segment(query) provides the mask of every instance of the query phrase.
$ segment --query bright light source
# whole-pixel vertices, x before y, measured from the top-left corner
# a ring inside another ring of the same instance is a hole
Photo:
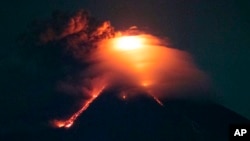
[[[123,97],[122,98],[125,100],[127,97],[125,94],[121,96]]]
[[[140,84],[144,87],[146,87],[152,84],[152,82],[148,81],[144,81]]]
[[[132,50],[137,49],[141,47],[142,47],[143,39],[139,37],[135,36],[126,36],[118,38],[116,40],[116,48],[120,50]]]

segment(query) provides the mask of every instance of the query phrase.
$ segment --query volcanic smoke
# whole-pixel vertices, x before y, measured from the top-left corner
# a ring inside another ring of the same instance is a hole
[[[200,84],[203,73],[200,71],[192,64],[190,56],[186,53],[182,51],[167,47],[162,40],[152,35],[147,34],[129,35],[124,35],[120,34],[115,36],[115,37],[98,42],[96,51],[93,54],[89,59],[94,62],[99,62],[90,68],[86,72],[93,70],[96,73],[106,73],[108,81],[103,82],[101,88],[97,83],[93,85],[93,91],[89,93],[92,96],[82,106],[82,108],[66,121],[55,121],[54,123],[59,127],[70,127],[79,115],[88,108],[88,107],[101,93],[106,86],[112,87],[118,84],[116,83],[123,83],[119,85],[129,84],[137,89],[143,90],[144,91],[155,99],[157,103],[163,106],[163,104],[160,99],[168,96],[169,93],[173,93],[179,89],[193,89],[195,84]],[[123,90],[123,99],[127,97],[126,93],[129,93],[129,90]]]
[[[134,97],[140,92],[150,95],[157,103],[163,106],[162,99],[169,97],[181,96],[189,92],[206,89],[206,75],[195,66],[190,55],[186,52],[170,47],[168,42],[156,36],[140,31],[134,27],[125,31],[114,32],[113,28],[109,22],[98,22],[91,17],[84,11],[80,11],[66,16],[62,26],[52,25],[59,22],[50,22],[49,26],[43,32],[39,34],[40,40],[45,44],[52,42],[60,42],[64,44],[66,52],[70,52],[74,59],[85,67],[78,67],[81,69],[72,74],[68,74],[67,78],[61,80],[62,83],[57,84],[61,91],[65,91],[70,94],[76,91],[81,94],[84,98],[81,103],[81,108],[66,119],[58,120],[52,120],[52,126],[60,128],[67,128],[71,127],[78,116],[88,108],[91,104],[104,90],[112,88],[119,89],[118,97],[119,95],[125,100],[129,97]],[[78,83],[73,85],[68,78],[75,79]]]

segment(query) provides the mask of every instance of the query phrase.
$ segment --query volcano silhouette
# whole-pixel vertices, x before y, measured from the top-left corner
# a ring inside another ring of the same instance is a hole
[[[229,125],[237,123],[249,123],[249,120],[221,106],[208,101],[202,100],[174,99],[164,101],[164,106],[159,105],[156,101],[149,96],[145,95],[141,95],[130,100],[123,100],[118,98],[111,92],[105,92],[93,102],[89,108],[83,113],[75,123],[72,128],[66,129],[54,129],[50,127],[46,127],[27,132],[23,131],[12,133],[8,133],[3,136],[4,140],[46,141],[50,140],[55,141],[108,141],[112,140],[117,141],[127,141],[131,140],[144,141],[222,141],[227,141],[229,136]]]

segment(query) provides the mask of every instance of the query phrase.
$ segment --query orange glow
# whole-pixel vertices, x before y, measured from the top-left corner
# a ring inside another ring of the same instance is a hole
[[[120,50],[132,50],[140,48],[143,46],[143,39],[136,36],[125,36],[123,37],[117,38],[115,42],[116,46],[115,47]]]
[[[85,111],[89,106],[101,93],[104,90],[105,86],[105,85],[100,86],[102,87],[98,87],[94,88],[92,92],[91,93],[92,97],[86,101],[83,105],[81,109],[80,109],[69,118],[70,119],[64,120],[53,120],[52,123],[54,127],[61,128],[70,128],[73,124],[76,119],[81,115],[81,113]]]
[[[123,36],[114,38],[100,43],[100,46],[106,46],[101,48],[96,56],[102,57],[99,59],[104,61],[104,66],[113,70],[124,77],[128,76],[129,77],[124,79],[127,81],[130,80],[137,85],[144,88],[146,92],[150,90],[149,86],[153,86],[155,81],[156,82],[161,76],[155,73],[155,70],[162,70],[162,62],[158,62],[164,59],[168,59],[168,54],[164,54],[164,48],[154,44],[160,44],[160,41],[154,37],[149,35],[135,35],[133,36]],[[152,95],[153,99],[155,99],[158,104],[163,105],[160,100]],[[124,100],[128,97],[122,93],[121,98]],[[166,67],[168,66],[163,66]]]
[[[146,87],[151,85],[153,83],[149,81],[144,81],[140,84],[144,87]]]
[[[188,53],[177,49],[171,48],[167,46],[166,42],[157,37],[147,34],[139,34],[130,36],[126,34],[125,36],[121,34],[113,38],[105,40],[99,42],[97,51],[93,54],[93,58],[100,61],[100,68],[107,68],[112,72],[113,76],[112,78],[114,82],[111,83],[111,85],[122,81],[127,84],[133,85],[144,90],[145,92],[149,92],[160,105],[162,105],[159,99],[166,97],[169,93],[177,91],[181,91],[183,89],[191,89],[195,88],[194,84],[200,84],[204,82],[205,78],[202,72],[197,69],[193,63],[191,58]]]
[[[53,125],[59,128],[68,128],[72,126],[74,122],[81,113],[86,110],[89,106],[100,94],[107,85],[107,83],[110,87],[124,85],[124,90],[123,87],[119,96],[123,100],[128,100],[133,94],[133,88],[138,89],[146,93],[156,101],[159,105],[164,106],[161,99],[166,97],[173,92],[178,91],[199,88],[206,80],[203,73],[195,67],[189,54],[183,51],[167,47],[164,41],[154,36],[147,34],[138,34],[140,35],[126,36],[119,35],[113,38],[100,41],[97,45],[97,47],[89,59],[90,63],[94,62],[96,63],[92,66],[84,73],[91,76],[95,73],[95,77],[100,78],[99,74],[108,73],[107,79],[109,80],[104,83],[97,82],[93,84],[93,90],[87,90],[87,95],[92,96],[84,102],[81,109],[74,114],[67,120],[54,120]],[[131,89],[132,94],[129,93]]]

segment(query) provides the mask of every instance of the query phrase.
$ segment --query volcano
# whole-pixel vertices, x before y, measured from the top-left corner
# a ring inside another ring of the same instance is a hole
[[[93,102],[91,106],[81,115],[72,128],[66,129],[57,129],[42,125],[39,128],[35,127],[29,131],[25,131],[5,132],[2,136],[3,140],[19,140],[34,141],[32,140],[41,141],[49,140],[58,141],[67,141],[112,140],[126,140],[159,141],[163,140],[170,141],[212,141],[210,140],[219,141],[224,141],[228,140],[229,134],[229,127],[231,124],[242,123],[249,123],[249,120],[233,112],[226,108],[207,100],[197,100],[185,98],[169,99],[164,101],[164,106],[159,105],[156,101],[149,96],[145,95],[140,95],[130,100],[119,98],[111,91],[105,92]]]

